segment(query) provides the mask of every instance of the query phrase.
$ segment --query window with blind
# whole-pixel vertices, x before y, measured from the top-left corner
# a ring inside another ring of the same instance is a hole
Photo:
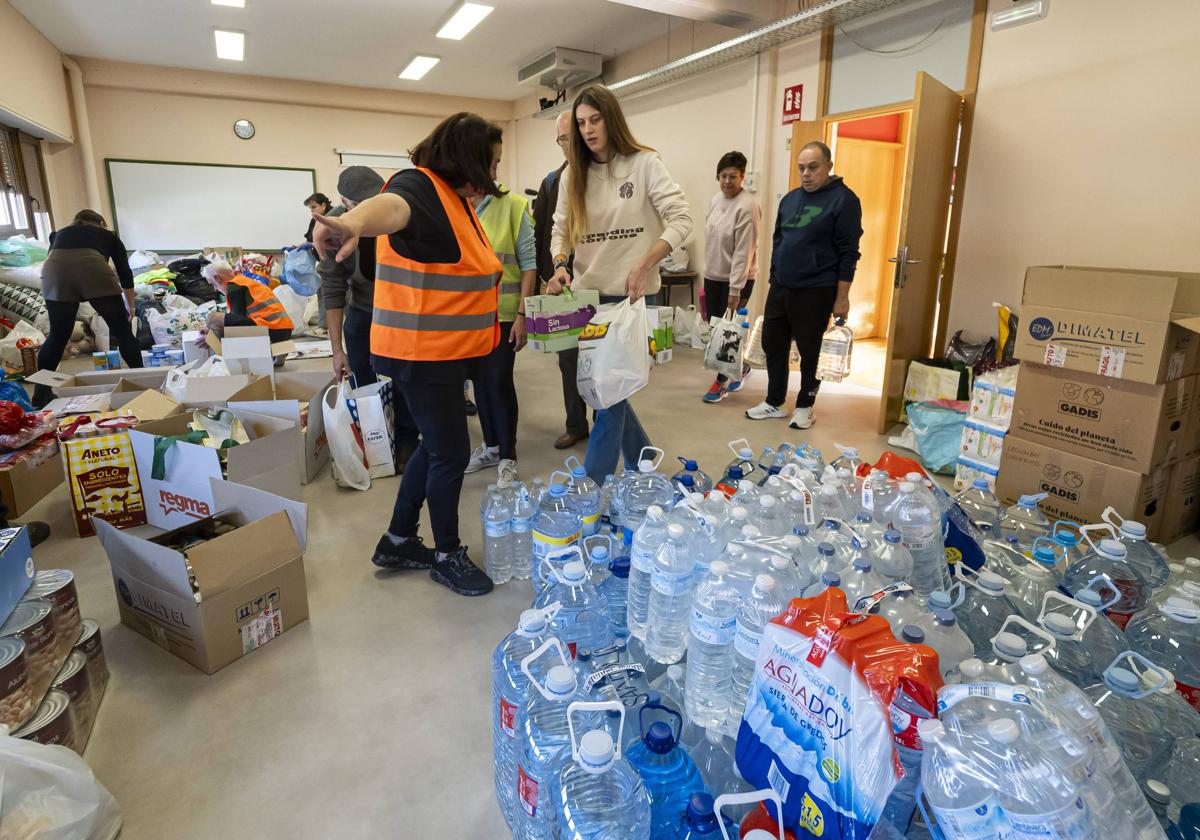
[[[0,238],[21,234],[45,241],[51,230],[51,211],[40,146],[36,139],[10,128],[0,126]]]

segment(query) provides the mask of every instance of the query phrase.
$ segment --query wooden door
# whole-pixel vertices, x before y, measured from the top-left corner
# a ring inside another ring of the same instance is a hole
[[[905,182],[901,205],[897,253],[893,259],[893,288],[878,430],[881,434],[900,418],[908,362],[929,356],[935,327],[935,315],[950,209],[950,189],[962,103],[961,96],[926,73],[918,71],[910,125]]]
[[[792,134],[789,158],[789,191],[799,188],[800,182],[797,167],[797,158],[802,147],[811,141],[825,141],[825,120],[816,120],[814,121],[799,121],[792,123]]]

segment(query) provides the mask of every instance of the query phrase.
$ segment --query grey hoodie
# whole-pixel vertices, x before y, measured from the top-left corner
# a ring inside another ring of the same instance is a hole
[[[340,262],[332,258],[319,260],[317,270],[322,282],[321,291],[326,309],[344,309],[347,304],[347,293],[349,293],[349,305],[366,312],[373,312],[373,294],[375,278],[375,240],[360,243],[354,255]],[[328,215],[332,217],[344,214],[348,210],[339,204]]]

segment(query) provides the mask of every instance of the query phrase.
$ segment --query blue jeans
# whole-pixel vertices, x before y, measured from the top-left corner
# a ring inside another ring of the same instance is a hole
[[[584,464],[588,476],[600,485],[608,475],[615,473],[619,457],[623,454],[625,470],[636,470],[641,449],[652,444],[632,406],[628,401],[623,401],[605,409],[597,410],[594,415],[593,425]],[[616,303],[626,299],[622,296],[600,296],[601,304]],[[655,305],[657,295],[646,295],[645,299],[647,307]]]

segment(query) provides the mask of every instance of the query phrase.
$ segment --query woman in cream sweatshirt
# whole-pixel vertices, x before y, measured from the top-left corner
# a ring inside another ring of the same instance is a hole
[[[556,269],[547,290],[556,295],[564,285],[599,291],[602,303],[646,297],[651,305],[660,287],[658,264],[692,232],[691,212],[684,195],[654,150],[636,143],[615,96],[605,86],[593,85],[582,90],[573,103],[574,123],[567,151],[568,165],[563,172],[550,245]],[[627,469],[634,469],[641,449],[651,444],[629,402],[622,402],[597,412],[584,465],[589,476],[598,483],[615,471],[621,453]]]

